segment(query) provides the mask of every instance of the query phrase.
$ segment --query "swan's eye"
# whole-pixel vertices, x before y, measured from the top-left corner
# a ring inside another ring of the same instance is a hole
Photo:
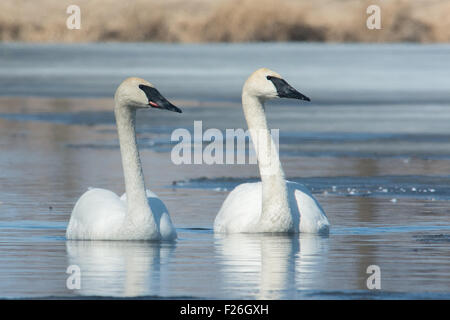
[[[274,77],[271,76],[266,76],[267,80],[270,80]]]

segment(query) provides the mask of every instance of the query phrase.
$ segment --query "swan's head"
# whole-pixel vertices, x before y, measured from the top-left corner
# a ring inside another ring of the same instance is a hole
[[[278,98],[289,98],[310,101],[308,97],[302,94],[295,89],[290,85],[277,73],[273,71],[266,68],[261,68],[252,73],[246,81],[244,85],[244,92],[264,100]]]
[[[164,109],[180,113],[183,112],[171,103],[163,96],[159,92],[151,83],[141,78],[131,77],[123,81],[116,90],[115,97],[116,104],[133,108],[151,108]]]

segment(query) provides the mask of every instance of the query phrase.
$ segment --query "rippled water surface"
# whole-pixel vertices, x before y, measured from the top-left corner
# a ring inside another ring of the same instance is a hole
[[[379,45],[178,45],[108,44],[79,46],[2,44],[0,48],[0,132],[0,297],[77,297],[112,296],[116,297],[309,299],[314,298],[450,298],[450,109],[449,46]],[[269,126],[280,129],[280,153],[287,179],[305,184],[315,195],[326,211],[332,226],[330,236],[298,235],[247,235],[217,236],[211,231],[214,218],[229,191],[240,183],[257,180],[258,173],[256,165],[173,165],[170,155],[175,142],[169,141],[172,130],[185,127],[193,134],[194,120],[203,120],[203,128],[246,128],[239,102],[240,88],[246,75],[262,65],[276,69],[293,85],[314,100],[310,105],[299,105],[294,102],[270,103],[267,107]],[[182,115],[156,110],[138,113],[138,137],[147,184],[168,206],[180,239],[173,243],[66,241],[64,234],[74,203],[89,186],[107,188],[120,194],[125,190],[111,98],[117,84],[128,75],[139,75],[151,81],[183,110]],[[79,265],[81,272],[81,290],[69,290],[66,286],[68,265]],[[366,283],[370,264],[381,268],[381,290],[368,290]]]

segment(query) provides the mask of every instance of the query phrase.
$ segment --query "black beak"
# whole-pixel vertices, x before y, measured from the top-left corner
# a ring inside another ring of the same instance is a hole
[[[278,97],[283,98],[289,98],[302,100],[307,101],[311,101],[310,98],[302,94],[295,89],[284,80],[276,77],[274,77],[270,76],[266,78],[271,81],[273,81],[272,82],[276,88],[278,95]]]
[[[139,88],[144,91],[148,99],[148,103],[151,107],[159,109],[163,109],[180,113],[183,111],[171,103],[159,93],[159,91],[152,87],[151,87],[144,85],[139,85]]]

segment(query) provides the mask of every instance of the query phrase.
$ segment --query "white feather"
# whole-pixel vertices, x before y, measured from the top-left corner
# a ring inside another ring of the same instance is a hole
[[[330,224],[322,208],[306,187],[300,184],[286,181],[275,145],[268,130],[263,104],[265,100],[274,98],[278,96],[278,90],[270,79],[282,77],[278,74],[268,69],[263,68],[254,72],[245,82],[242,92],[242,106],[258,159],[259,170],[262,178],[262,182],[241,184],[230,193],[224,202],[214,222],[214,231],[218,233],[244,233],[275,232],[290,233],[295,232],[318,233],[328,233]],[[285,83],[286,89],[296,91],[285,82],[281,81],[277,83]],[[266,142],[270,142],[265,144],[255,143],[255,141]]]
[[[250,233],[258,231],[258,223],[261,217],[262,203],[262,182],[248,183],[239,185],[228,195],[215,219],[214,226],[214,231],[220,233]],[[286,181],[287,185],[289,205],[294,223],[294,232],[317,233],[328,233],[329,229],[329,222],[323,210],[318,202],[307,189],[306,187],[298,183]]]
[[[175,229],[172,224],[167,208],[161,200],[153,193],[145,188],[143,173],[136,141],[135,127],[136,107],[148,108],[148,98],[139,85],[153,86],[146,81],[138,78],[127,78],[118,88],[115,95],[115,113],[117,125],[125,179],[125,185],[129,198],[125,195],[119,198],[115,193],[105,189],[91,188],[79,198],[73,210],[66,232],[67,239],[82,240],[172,240],[177,237]]]

